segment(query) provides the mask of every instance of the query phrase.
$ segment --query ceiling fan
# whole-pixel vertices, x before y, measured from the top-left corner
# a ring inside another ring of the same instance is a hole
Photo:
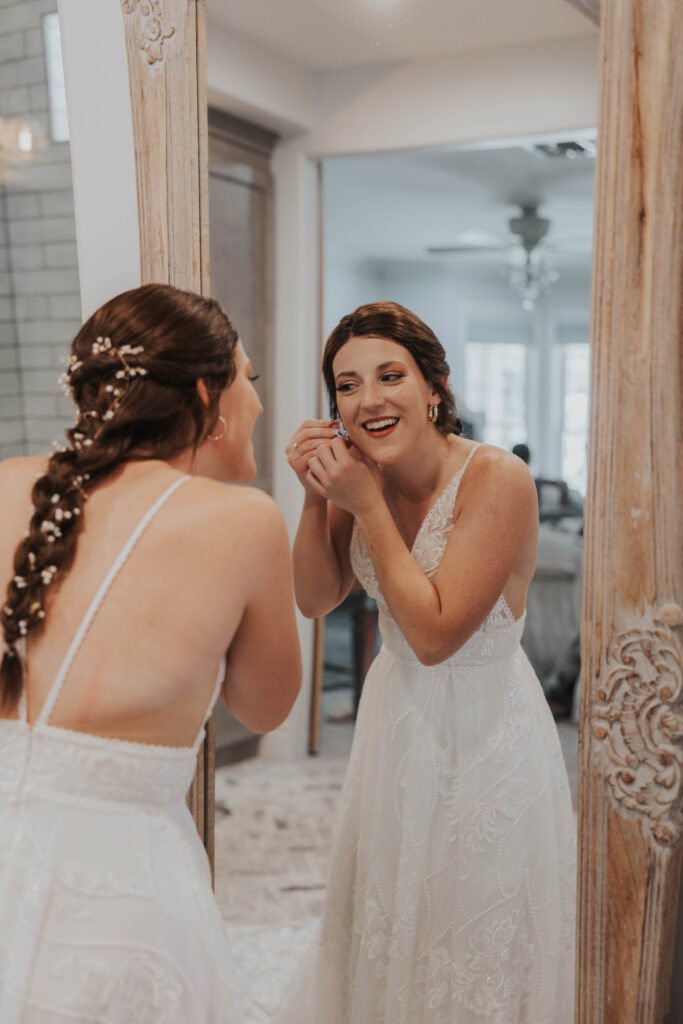
[[[427,247],[427,252],[434,256],[481,252],[509,252],[511,265],[508,274],[508,283],[518,294],[525,310],[532,311],[541,294],[547,292],[558,279],[560,274],[549,266],[544,257],[549,250],[564,248],[577,243],[584,244],[586,239],[574,239],[548,243],[544,241],[552,222],[538,215],[538,204],[520,204],[520,214],[508,220],[509,235],[501,236],[476,230],[463,233],[455,245]]]
[[[463,232],[452,246],[435,246],[427,247],[427,252],[432,256],[491,251],[513,251],[522,248],[528,258],[539,248],[544,251],[563,248],[573,244],[581,244],[586,242],[586,238],[557,241],[550,243],[544,241],[551,225],[551,220],[538,216],[538,204],[520,204],[520,214],[509,219],[508,224],[509,234],[505,236],[477,230]]]

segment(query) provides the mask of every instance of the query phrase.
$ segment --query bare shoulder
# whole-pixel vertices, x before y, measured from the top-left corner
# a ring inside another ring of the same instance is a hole
[[[0,462],[0,483],[5,484],[13,481],[17,482],[22,479],[31,480],[38,474],[45,471],[48,461],[48,457],[44,455],[36,456],[21,456],[5,459]]]
[[[463,497],[467,496],[468,504],[472,498],[485,502],[492,501],[501,506],[509,508],[525,508],[536,513],[537,505],[537,495],[534,480],[527,465],[518,456],[492,445],[482,445],[481,449],[477,451],[463,476],[461,488]]]
[[[263,491],[253,487],[221,483],[208,478],[194,477],[188,488],[192,501],[192,506],[206,527],[219,526],[224,530],[227,524],[234,531],[253,536],[276,530],[285,530],[283,517],[273,498]]]

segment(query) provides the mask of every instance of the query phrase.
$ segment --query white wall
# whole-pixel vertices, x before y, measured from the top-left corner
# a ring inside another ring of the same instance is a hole
[[[230,33],[220,26],[211,25],[207,33],[207,83],[209,102],[234,114],[253,120],[287,137],[311,130],[317,124],[319,103],[316,74],[280,56],[266,50],[238,33]]]
[[[326,155],[436,146],[454,143],[591,127],[597,120],[597,35],[426,59],[362,69],[352,68],[324,75],[319,127],[306,142],[309,153]]]
[[[71,140],[71,155],[82,310],[84,320],[105,301],[117,293],[140,284],[140,259],[134,149],[122,7],[107,0],[59,0],[59,13]]]
[[[4,126],[0,188],[0,458],[48,452],[51,445],[73,421],[73,404],[62,394],[57,380],[63,369],[61,360],[81,322],[69,143],[53,140],[43,18],[57,11],[57,0],[6,0],[0,6],[0,119]],[[15,134],[21,124],[30,127],[34,143],[28,153],[20,152]]]
[[[298,422],[315,414],[320,337],[315,311],[318,291],[317,182],[311,170],[312,158],[332,154],[368,152],[498,139],[595,126],[597,119],[597,34],[572,40],[512,47],[448,57],[315,74],[311,78],[314,125],[278,146],[273,165],[276,184],[275,336],[277,369],[275,388],[275,496],[292,531],[301,506],[301,488],[278,454]],[[253,61],[239,82],[230,83],[230,95],[254,98],[249,107],[253,119],[270,125],[283,116],[281,99],[291,94],[292,80],[283,74],[280,84]],[[305,671],[302,695],[289,722],[265,744],[269,757],[290,757],[304,754],[310,688],[312,632],[309,625],[302,631]],[[219,67],[228,57],[228,49],[222,57],[218,35],[209,55],[208,79],[215,99],[219,89]],[[302,108],[291,100],[289,112]],[[225,96],[223,106],[231,108],[230,96]],[[308,115],[297,115],[302,126]]]

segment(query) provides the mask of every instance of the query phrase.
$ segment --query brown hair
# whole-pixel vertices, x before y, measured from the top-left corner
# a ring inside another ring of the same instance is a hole
[[[49,459],[46,472],[37,478],[32,490],[32,508],[28,532],[14,552],[14,572],[0,616],[6,648],[0,666],[0,706],[14,709],[24,686],[23,666],[16,644],[45,619],[45,597],[56,575],[64,575],[73,563],[88,493],[126,461],[138,459],[171,459],[190,445],[195,450],[216,424],[219,395],[235,377],[234,351],[239,337],[217,301],[162,284],[149,284],[123,293],[108,301],[90,317],[75,337],[64,381],[78,408],[75,425],[66,432],[67,447],[58,446]],[[210,398],[208,409],[203,405],[196,386],[199,378],[205,381]]]
[[[322,370],[329,399],[331,417],[336,419],[338,415],[335,381],[332,365],[335,356],[351,337],[378,337],[392,341],[406,348],[412,355],[423,377],[441,397],[434,426],[444,435],[462,433],[463,425],[457,414],[454,396],[445,382],[450,372],[444,348],[433,332],[421,319],[396,302],[377,302],[363,305],[341,319],[328,338],[323,355]]]

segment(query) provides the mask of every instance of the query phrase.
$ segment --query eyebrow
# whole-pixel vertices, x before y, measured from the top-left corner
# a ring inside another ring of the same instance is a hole
[[[390,360],[378,365],[377,370],[379,371],[383,371],[392,366],[397,364],[401,366],[404,366],[400,360]],[[337,380],[341,377],[350,376],[359,376],[356,370],[349,370],[347,371],[342,371],[336,375],[335,380]]]

